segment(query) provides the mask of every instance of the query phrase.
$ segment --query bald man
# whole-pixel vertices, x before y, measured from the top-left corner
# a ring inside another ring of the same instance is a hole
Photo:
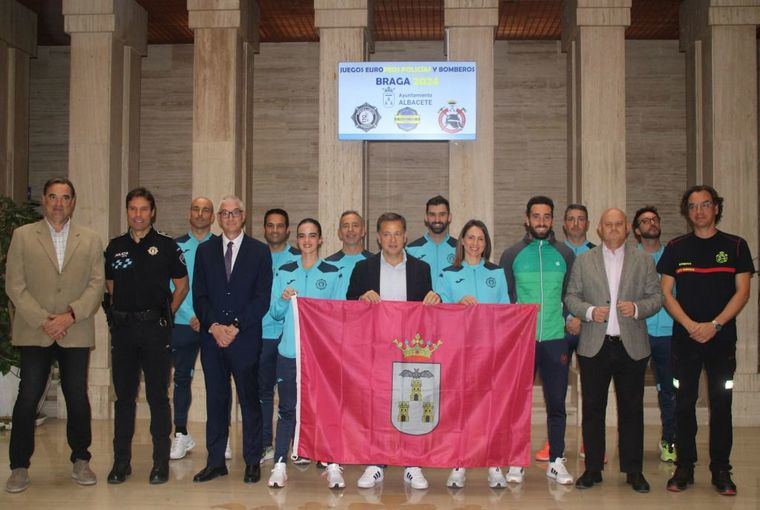
[[[611,380],[615,381],[618,409],[620,470],[627,474],[626,481],[636,492],[648,492],[650,488],[642,473],[643,457],[643,411],[644,375],[650,353],[650,347],[645,319],[653,315],[661,308],[662,300],[658,277],[651,256],[625,244],[630,228],[625,213],[618,209],[608,209],[602,214],[597,231],[602,244],[579,256],[573,266],[565,299],[569,312],[583,320],[577,354],[580,368],[583,400],[583,437],[586,455],[584,473],[576,482],[576,488],[587,489],[601,482],[605,448],[605,418],[609,385]]]
[[[192,286],[195,254],[199,245],[211,239],[211,225],[214,219],[214,205],[210,199],[203,197],[196,197],[191,202],[187,215],[190,226],[188,233],[175,239],[183,253],[188,271],[190,290],[175,314],[173,331],[171,337],[172,358],[174,370],[174,380],[173,403],[175,431],[170,451],[170,460],[183,459],[188,452],[194,448],[195,443],[187,428],[188,416],[192,398],[191,387],[195,366],[200,347],[200,324],[193,309]]]

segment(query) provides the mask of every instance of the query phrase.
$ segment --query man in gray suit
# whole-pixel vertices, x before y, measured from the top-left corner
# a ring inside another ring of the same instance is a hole
[[[605,420],[608,390],[611,378],[615,383],[618,409],[620,469],[627,474],[627,482],[636,492],[649,492],[649,485],[642,473],[643,455],[643,411],[644,375],[650,353],[650,347],[645,319],[661,309],[662,297],[654,264],[649,255],[624,244],[630,229],[625,215],[620,209],[608,209],[602,214],[597,231],[603,243],[578,257],[572,269],[565,300],[569,312],[583,320],[577,354],[580,367],[583,403],[583,438],[586,452],[585,471],[576,483],[576,488],[585,489],[601,482],[605,447]]]

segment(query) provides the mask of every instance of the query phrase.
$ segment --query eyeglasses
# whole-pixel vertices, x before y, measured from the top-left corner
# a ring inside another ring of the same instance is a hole
[[[231,217],[234,218],[240,218],[242,215],[243,211],[240,209],[235,209],[230,211],[226,210],[222,210],[218,212],[219,216],[223,219],[226,219]]]
[[[639,224],[647,225],[654,224],[656,225],[660,223],[660,218],[656,217],[651,217],[643,218],[639,219]]]
[[[712,207],[713,205],[713,201],[709,200],[708,200],[701,203],[689,203],[687,207],[689,211],[691,211],[699,209],[708,209]]]

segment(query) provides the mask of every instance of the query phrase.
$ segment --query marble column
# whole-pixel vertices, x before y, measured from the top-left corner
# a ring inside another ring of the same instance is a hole
[[[758,239],[758,78],[756,29],[760,21],[760,0],[685,0],[680,7],[681,49],[685,54],[687,69],[687,184],[711,184],[724,198],[724,213],[719,229],[745,237],[756,263],[759,250]],[[737,371],[734,394],[735,424],[760,425],[760,406],[757,402],[756,392],[760,391],[760,375],[758,371],[758,279],[753,277],[749,303],[738,317]]]
[[[0,0],[0,195],[8,196],[19,202],[27,200],[29,149],[29,102],[30,58],[36,57],[37,25],[37,17],[35,13],[14,0]]]
[[[97,231],[105,242],[124,229],[123,215],[125,194],[128,188],[136,184],[139,152],[139,104],[140,58],[146,55],[147,33],[147,12],[133,0],[92,0],[87,2],[63,0],[64,28],[71,37],[71,55],[69,119],[69,177],[77,188],[77,204],[75,220]],[[91,355],[90,370],[90,396],[94,418],[108,418],[111,412],[110,391],[110,354],[107,327],[100,311],[96,324],[96,348]]]
[[[251,210],[253,188],[252,177],[253,95],[253,58],[258,49],[258,25],[259,15],[258,2],[251,0],[230,1],[224,0],[188,0],[189,24],[194,33],[192,195],[209,197],[218,209],[222,196],[233,194],[244,200],[246,208],[246,229],[250,234],[252,225]],[[192,387],[195,398],[189,417],[192,422],[206,420],[205,385],[201,366],[198,361]],[[239,409],[233,396],[233,421],[240,421]],[[218,233],[219,229],[215,222],[213,230]]]
[[[340,214],[345,210],[363,211],[366,199],[364,182],[365,178],[364,154],[366,143],[354,141],[338,141],[338,110],[337,73],[338,63],[346,61],[364,61],[367,53],[368,31],[371,0],[314,0],[315,16],[315,25],[319,32],[320,61],[319,66],[319,157],[318,217],[323,229],[323,239],[322,254],[329,255],[341,247],[337,234]],[[370,226],[374,223],[370,218]]]
[[[449,142],[449,198],[452,215],[451,234],[456,237],[464,224],[470,219],[481,219],[489,228],[493,238],[496,234],[494,227],[494,78],[494,44],[495,28],[498,24],[498,0],[486,0],[475,2],[464,0],[444,0],[444,22],[446,29],[447,57],[449,61],[475,61],[477,66],[477,110],[476,141],[455,140]]]
[[[253,67],[253,54],[258,48],[258,3],[253,0],[230,1],[220,0],[188,0],[189,24],[194,33],[193,134],[192,196],[208,196],[217,206],[224,195],[234,194],[246,200],[246,209],[250,210],[251,184],[251,159]]]
[[[564,2],[562,37],[563,51],[567,53],[568,103],[568,202],[580,202],[587,205],[592,222],[596,222],[605,208],[612,207],[626,208],[626,145],[625,122],[625,29],[630,23],[631,0],[568,0]],[[596,238],[595,229],[589,230],[590,237]]]

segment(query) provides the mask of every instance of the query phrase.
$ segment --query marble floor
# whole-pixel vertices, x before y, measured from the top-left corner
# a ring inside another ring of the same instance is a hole
[[[284,489],[269,489],[266,484],[272,461],[264,462],[261,482],[249,486],[242,482],[244,464],[240,458],[240,424],[232,438],[233,460],[229,462],[230,475],[204,484],[192,483],[192,476],[206,464],[203,443],[203,423],[190,423],[190,431],[199,444],[185,459],[171,462],[170,483],[152,487],[147,480],[150,467],[150,441],[147,421],[138,421],[132,464],[133,473],[126,483],[114,487],[104,482],[110,468],[112,423],[100,420],[93,423],[92,466],[100,479],[94,487],[79,487],[70,478],[69,450],[65,438],[65,421],[49,420],[37,430],[36,449],[30,470],[32,483],[25,492],[16,495],[0,491],[0,510],[63,509],[184,509],[273,510],[281,508],[308,510],[339,508],[354,510],[400,508],[414,510],[452,509],[471,510],[503,508],[538,509],[609,508],[639,510],[760,509],[760,428],[736,428],[732,460],[738,492],[736,497],[721,497],[712,488],[707,467],[707,439],[705,426],[698,437],[702,462],[697,466],[695,486],[680,494],[669,493],[664,488],[674,466],[658,461],[657,445],[659,429],[647,426],[644,473],[653,488],[649,494],[635,494],[625,483],[625,477],[617,472],[616,431],[608,428],[607,439],[609,459],[603,484],[584,491],[556,484],[545,477],[546,463],[533,462],[523,485],[496,490],[488,489],[485,469],[468,469],[466,488],[454,491],[445,488],[447,469],[425,469],[431,487],[425,491],[410,490],[402,481],[402,468],[388,467],[383,485],[372,490],[358,489],[355,484],[362,471],[360,466],[347,466],[344,475],[348,486],[343,491],[327,490],[325,477],[313,464],[305,467],[288,466],[289,483]],[[583,462],[578,455],[579,441],[577,428],[568,427],[567,436],[568,469],[577,477],[583,470]],[[0,479],[4,485],[9,473],[7,458],[9,432],[0,432]],[[533,426],[534,450],[538,448],[545,435],[545,426]]]

